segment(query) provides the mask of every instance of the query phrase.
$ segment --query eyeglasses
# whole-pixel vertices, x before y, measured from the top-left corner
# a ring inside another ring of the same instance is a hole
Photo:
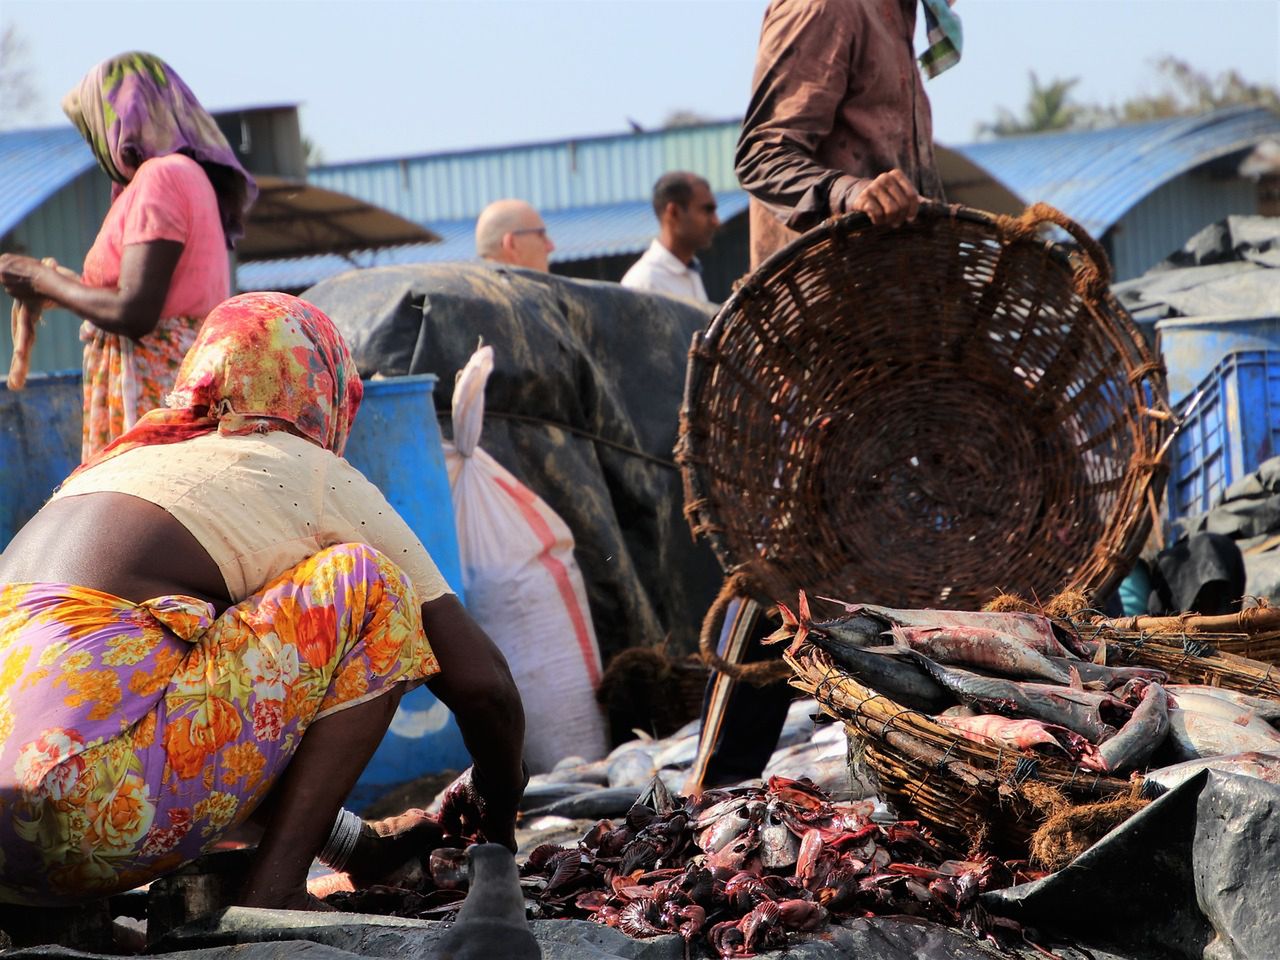
[[[545,239],[547,235],[547,228],[544,226],[536,228],[525,228],[508,231],[512,236],[527,235],[532,234],[537,235]]]

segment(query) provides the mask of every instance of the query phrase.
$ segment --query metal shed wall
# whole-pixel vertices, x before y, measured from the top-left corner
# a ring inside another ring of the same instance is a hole
[[[1227,179],[1198,170],[1177,177],[1140,199],[1107,233],[1105,239],[1116,280],[1130,279],[1140,275],[1178,249],[1186,240],[1203,227],[1233,214],[1254,214],[1258,212],[1258,189],[1254,182],[1241,179]]]
[[[95,165],[51,196],[23,219],[5,239],[5,250],[43,257],[52,256],[60,263],[79,272],[110,204],[110,181]],[[57,308],[45,314],[45,322],[38,331],[30,365],[31,371],[79,370],[82,365],[82,346],[78,337],[79,319],[68,311]],[[0,357],[11,358],[13,346],[9,318],[13,300],[0,290]],[[7,374],[7,365],[0,375]]]
[[[312,183],[356,196],[422,223],[475,217],[489,202],[507,196],[523,198],[544,212],[648,199],[657,178],[667,171],[684,168],[707,178],[714,192],[740,189],[731,165],[739,126],[736,121],[663,131],[404,158],[358,162],[314,168],[308,174]]]

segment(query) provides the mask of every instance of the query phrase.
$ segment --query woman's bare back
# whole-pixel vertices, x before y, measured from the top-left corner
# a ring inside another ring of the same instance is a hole
[[[110,492],[99,492],[53,500],[19,531],[0,557],[0,584],[30,582],[63,582],[94,589],[138,603],[159,596],[181,594],[211,601],[220,614],[230,603],[222,576],[215,562],[189,531],[163,508],[132,495]]]

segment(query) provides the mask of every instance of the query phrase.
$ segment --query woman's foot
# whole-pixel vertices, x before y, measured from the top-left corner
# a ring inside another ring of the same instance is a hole
[[[376,884],[411,887],[420,885],[427,875],[423,862],[433,850],[442,845],[444,832],[436,818],[422,809],[414,808],[399,815],[376,821],[365,821],[359,838],[345,869],[357,889]]]

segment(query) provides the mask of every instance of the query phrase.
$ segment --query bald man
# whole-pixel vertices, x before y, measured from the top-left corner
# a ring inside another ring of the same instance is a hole
[[[476,225],[476,250],[479,257],[491,261],[545,272],[549,270],[548,257],[555,247],[538,212],[527,202],[516,199],[502,199],[492,203],[481,212]]]

